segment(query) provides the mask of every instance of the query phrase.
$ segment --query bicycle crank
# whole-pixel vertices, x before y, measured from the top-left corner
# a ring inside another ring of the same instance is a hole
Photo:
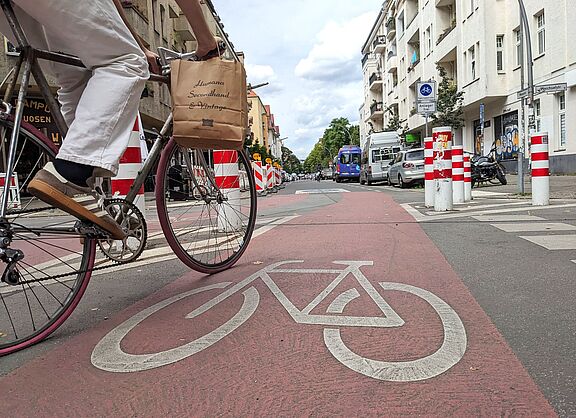
[[[115,198],[105,200],[104,204],[104,208],[108,213],[122,228],[127,235],[123,240],[103,239],[98,240],[98,245],[100,249],[107,258],[117,263],[128,263],[137,259],[145,249],[147,240],[147,225],[143,214],[135,205],[123,199]]]

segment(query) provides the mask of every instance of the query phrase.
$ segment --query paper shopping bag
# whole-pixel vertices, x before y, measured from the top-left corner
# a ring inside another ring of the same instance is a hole
[[[227,149],[238,150],[242,149],[247,132],[248,112],[246,74],[243,65],[238,62],[216,58],[206,61],[190,61],[174,60],[171,65],[171,89],[174,121],[173,126],[173,135],[177,143],[183,146],[208,149]]]

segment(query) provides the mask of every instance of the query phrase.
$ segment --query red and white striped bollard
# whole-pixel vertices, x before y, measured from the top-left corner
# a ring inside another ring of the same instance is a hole
[[[531,136],[531,150],[532,172],[532,202],[533,206],[548,206],[550,197],[550,186],[549,153],[549,148],[548,133],[533,133]]]
[[[453,207],[453,194],[452,171],[452,142],[453,136],[451,127],[442,127],[438,128],[434,128],[433,131],[435,157],[435,202],[434,207],[436,212],[452,211]]]
[[[453,203],[456,204],[465,203],[464,182],[465,171],[464,168],[464,155],[463,146],[453,146],[452,151],[452,170],[453,192]]]
[[[435,194],[434,187],[435,183],[434,178],[434,146],[432,137],[427,137],[429,138],[425,138],[425,148],[424,152],[425,168],[425,205],[428,209],[434,207],[434,200]]]
[[[465,153],[464,158],[464,199],[466,203],[472,201],[472,190],[471,161],[471,157],[469,153]]]

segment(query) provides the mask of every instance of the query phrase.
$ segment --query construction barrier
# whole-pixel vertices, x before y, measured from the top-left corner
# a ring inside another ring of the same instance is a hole
[[[261,195],[265,193],[266,187],[265,176],[261,161],[255,161],[254,163],[253,161],[254,174],[256,189],[257,193]]]
[[[275,187],[275,178],[273,168],[270,164],[266,164],[267,180],[267,187],[268,191],[274,193],[276,192]]]
[[[117,176],[111,179],[111,190],[113,197],[125,198],[143,166],[142,148],[141,144],[144,133],[138,116],[134,124],[130,137],[128,146],[120,160],[119,168]],[[146,217],[145,204],[144,186],[142,186],[137,195],[133,203]]]
[[[222,232],[237,232],[242,226],[240,200],[241,202],[240,181],[240,175],[238,163],[238,152],[230,150],[214,150],[213,154],[215,177],[216,185],[227,199],[226,204],[218,205],[218,229]]]
[[[452,170],[452,144],[453,136],[451,127],[433,128],[434,149],[435,193],[435,199],[434,208],[436,212],[451,211],[453,208],[453,193]]]
[[[17,173],[13,173],[13,174],[8,191],[9,195],[8,202],[8,209],[20,209],[21,207],[20,191]],[[6,180],[6,173],[0,173],[0,199],[2,198],[5,190]]]
[[[434,197],[435,193],[434,188],[435,183],[434,178],[434,153],[433,138],[429,137],[425,139],[425,148],[424,152],[425,168],[425,205],[428,209],[434,207]]]
[[[471,156],[467,152],[464,156],[464,198],[465,202],[470,202],[472,199],[472,189]]]
[[[532,172],[532,202],[533,206],[545,206],[549,205],[550,193],[550,188],[549,153],[549,148],[548,133],[533,133],[531,136],[531,150]]]
[[[464,165],[464,155],[463,146],[453,146],[452,151],[452,170],[453,192],[453,204],[460,204],[465,202],[464,178],[465,174]]]

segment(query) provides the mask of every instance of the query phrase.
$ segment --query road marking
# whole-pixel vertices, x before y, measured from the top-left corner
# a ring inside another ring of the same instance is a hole
[[[253,315],[260,303],[260,292],[251,284],[260,278],[297,324],[325,325],[324,342],[331,354],[344,365],[357,372],[378,380],[397,382],[411,382],[431,379],[447,371],[461,360],[467,350],[467,334],[461,319],[451,306],[432,293],[420,288],[400,283],[380,282],[380,287],[385,291],[410,293],[423,300],[431,306],[442,323],[444,334],[443,344],[435,352],[427,356],[409,361],[383,361],[362,357],[347,347],[337,326],[397,328],[406,324],[391,307],[361,271],[360,267],[374,264],[369,261],[335,261],[333,263],[348,266],[342,270],[308,269],[285,269],[280,267],[289,264],[300,263],[304,261],[285,261],[272,264],[230,287],[231,283],[215,284],[179,294],[159,302],[139,312],[113,329],[100,340],[92,351],[91,361],[94,366],[105,371],[119,373],[136,372],[153,369],[175,363],[212,346],[237,329]],[[196,318],[237,293],[242,293],[244,300],[238,311],[232,318],[209,333],[176,347],[160,352],[135,355],[125,352],[122,346],[122,340],[142,322],[152,315],[173,304],[198,293],[221,288],[221,293],[194,310],[184,318],[190,320]],[[275,283],[272,273],[314,274],[340,274],[314,300],[307,310],[301,311],[294,305]],[[376,316],[353,316],[343,315],[346,306],[360,295],[356,288],[349,289],[335,298],[327,310],[328,315],[310,314],[312,310],[328,297],[349,274],[353,276],[381,310],[381,314]]]
[[[524,239],[552,251],[561,250],[576,250],[576,235],[547,235],[543,236],[520,236],[520,238]]]
[[[472,196],[475,197],[485,197],[504,196],[508,196],[512,194],[513,193],[497,192],[492,192],[476,190],[472,190]]]
[[[499,224],[490,224],[494,227],[508,233],[523,232],[535,232],[558,231],[572,231],[576,230],[576,226],[571,225],[562,223],[503,223]]]
[[[325,194],[344,193],[348,193],[351,191],[340,188],[336,188],[338,189],[319,189],[299,190],[294,193],[296,194]]]
[[[467,213],[457,213],[447,212],[441,216],[426,216],[422,215],[418,212],[419,216],[414,216],[413,211],[409,209],[409,205],[404,204],[400,205],[408,212],[413,215],[417,222],[428,222],[443,219],[454,219],[468,217],[506,213],[511,213],[531,211],[538,211],[554,209],[575,208],[576,204],[568,204],[544,206],[513,208],[500,209],[483,211],[474,211]]]
[[[544,221],[545,219],[540,217],[528,215],[483,215],[479,216],[473,216],[473,218],[481,222],[512,222],[519,221],[517,222],[534,221]]]

